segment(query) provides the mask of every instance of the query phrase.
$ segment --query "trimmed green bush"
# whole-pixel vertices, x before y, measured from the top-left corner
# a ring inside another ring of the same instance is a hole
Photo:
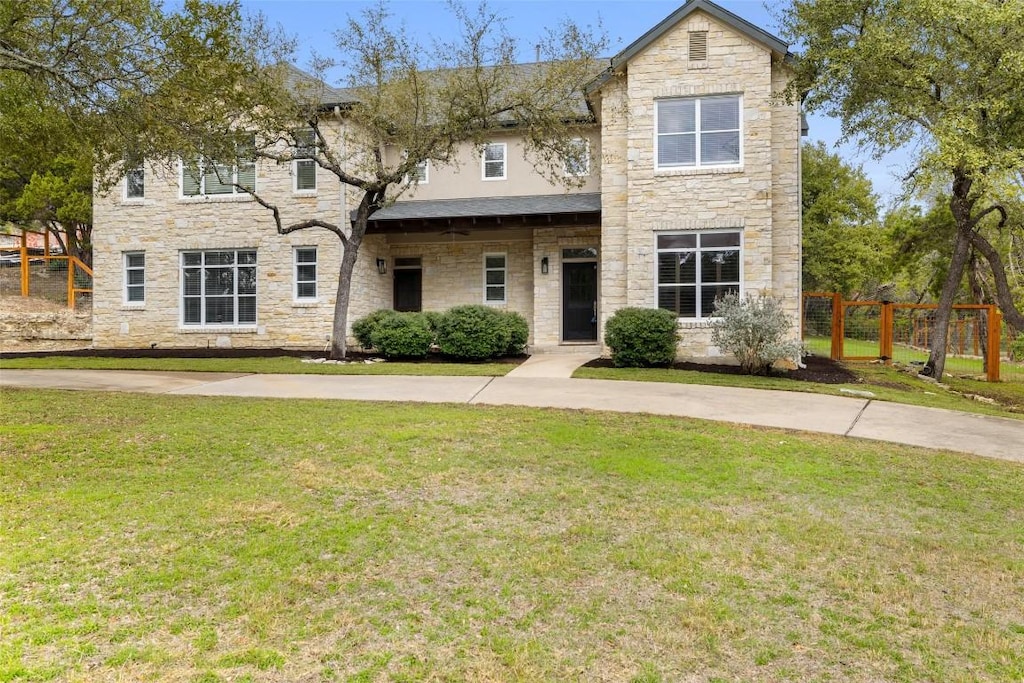
[[[512,341],[509,327],[504,321],[502,312],[483,305],[468,305],[451,308],[445,313],[438,327],[437,342],[443,354],[457,359],[480,360],[503,355],[509,347]]]
[[[368,349],[373,347],[372,337],[378,326],[382,321],[398,313],[390,309],[379,309],[359,319],[353,323],[352,328],[353,334],[362,348]]]
[[[509,311],[502,313],[502,320],[509,333],[510,340],[508,346],[505,350],[505,355],[518,355],[523,353],[527,344],[529,337],[529,327],[525,318],[517,312]]]
[[[730,352],[735,356],[746,374],[767,375],[775,362],[785,359],[798,360],[802,350],[802,343],[793,339],[787,339],[792,323],[777,299],[763,294],[755,296],[749,295],[744,299],[735,294],[729,294],[716,301],[715,312],[716,319],[711,324],[712,342],[724,351]]]
[[[429,351],[434,339],[428,320],[423,314],[414,312],[392,312],[392,315],[381,318],[371,335],[372,346],[385,357],[425,357]]]
[[[613,363],[618,367],[640,367],[663,366],[671,364],[676,356],[676,347],[678,339],[677,320],[675,314],[664,309],[654,308],[623,308],[615,312],[605,325],[604,342],[611,350]]]
[[[432,332],[436,336],[439,327],[444,315],[444,313],[437,311],[426,311],[422,313],[426,318]]]

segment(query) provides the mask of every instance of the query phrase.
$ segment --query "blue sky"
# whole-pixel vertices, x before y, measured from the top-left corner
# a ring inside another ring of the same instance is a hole
[[[540,35],[544,26],[552,26],[567,15],[581,24],[594,25],[600,20],[611,41],[609,56],[625,47],[678,8],[684,0],[491,0],[490,6],[505,16],[511,33],[522,37],[523,61],[533,61],[532,38]],[[298,40],[297,64],[304,68],[312,51],[331,56],[335,45],[334,32],[345,26],[348,15],[355,15],[372,3],[361,0],[241,0],[246,10],[260,12]],[[899,190],[897,176],[902,175],[906,163],[901,155],[892,155],[877,162],[851,144],[835,147],[839,134],[839,122],[813,114],[809,119],[811,140],[822,140],[849,161],[862,166],[884,203],[893,198]],[[446,37],[455,23],[441,0],[399,0],[388,3],[395,17],[404,21],[409,31],[426,42],[432,37]],[[771,33],[779,34],[778,22],[762,0],[716,0],[717,4]],[[783,3],[770,3],[774,7],[783,7]]]

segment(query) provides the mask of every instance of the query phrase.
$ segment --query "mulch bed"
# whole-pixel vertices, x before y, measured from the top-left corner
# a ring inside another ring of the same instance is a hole
[[[788,371],[780,371],[775,374],[792,380],[827,384],[834,384],[855,383],[860,381],[856,375],[838,363],[828,358],[811,355],[803,358],[803,363],[806,367]],[[744,374],[741,368],[736,365],[710,364],[691,362],[678,362],[671,365],[673,369],[710,373],[734,375],[740,375]],[[601,358],[588,362],[584,367],[600,367],[609,368],[614,366],[610,359]]]

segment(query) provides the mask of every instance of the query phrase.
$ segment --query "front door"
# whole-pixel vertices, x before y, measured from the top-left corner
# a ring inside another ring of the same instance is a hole
[[[418,268],[396,268],[394,272],[393,293],[393,307],[395,311],[413,311],[417,312],[422,310],[422,270]]]
[[[563,341],[597,341],[597,262],[562,262],[563,278],[562,304],[563,310]]]

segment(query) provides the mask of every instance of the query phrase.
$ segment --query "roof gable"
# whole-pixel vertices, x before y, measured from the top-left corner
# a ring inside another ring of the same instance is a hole
[[[754,42],[764,46],[781,57],[788,55],[788,44],[775,36],[708,0],[689,0],[610,60],[612,69],[621,66],[655,42],[686,18],[696,11],[702,11],[733,29]]]

